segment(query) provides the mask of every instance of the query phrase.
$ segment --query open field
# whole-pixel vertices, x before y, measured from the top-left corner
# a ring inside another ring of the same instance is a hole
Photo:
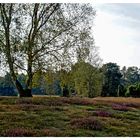
[[[0,136],[80,136],[88,136],[92,137],[105,136],[136,136],[140,137],[140,98],[126,98],[114,97],[116,98],[108,97],[99,97],[91,99],[74,97],[72,98],[55,97],[39,96],[35,96],[32,98],[28,98],[6,97],[0,97]]]

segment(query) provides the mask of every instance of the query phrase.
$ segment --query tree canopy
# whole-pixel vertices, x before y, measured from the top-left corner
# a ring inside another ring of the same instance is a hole
[[[95,15],[95,11],[90,4],[66,4],[50,3],[42,4],[36,3],[34,4],[0,4],[0,47],[1,55],[5,64],[9,69],[13,81],[17,88],[20,95],[24,97],[24,90],[21,84],[18,80],[16,74],[21,71],[25,71],[27,74],[26,87],[26,91],[31,92],[34,73],[40,69],[45,70],[49,67],[55,67],[59,68],[62,64],[68,67],[68,64],[73,62],[72,58],[76,55],[75,51],[82,50],[82,54],[87,53],[90,48],[94,46],[94,41],[91,32],[92,22]]]

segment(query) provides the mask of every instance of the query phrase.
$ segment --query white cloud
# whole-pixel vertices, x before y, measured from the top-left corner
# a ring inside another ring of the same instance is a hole
[[[128,26],[124,26],[131,22],[133,25],[133,23],[138,24],[140,25],[140,21],[138,19],[134,19],[130,17],[127,17],[123,15],[119,15],[113,14],[110,12],[106,12],[100,9],[95,8],[97,9],[97,15],[96,15],[93,29],[95,41],[95,44],[100,47],[100,55],[101,57],[104,61],[104,63],[109,62],[115,62],[119,64],[117,65],[124,66],[130,66],[135,65],[140,66],[140,61],[139,63],[140,58],[139,54],[140,50],[139,45],[140,47],[140,41],[138,40],[137,40],[140,35],[139,31],[135,28],[131,28]],[[121,23],[125,22],[124,23],[124,24]]]

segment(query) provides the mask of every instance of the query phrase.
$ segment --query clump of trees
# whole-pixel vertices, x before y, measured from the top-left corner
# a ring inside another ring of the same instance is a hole
[[[74,87],[77,92],[77,94],[84,96],[91,97],[99,96],[101,91],[101,85],[102,75],[98,68],[96,67],[95,67],[89,63],[83,62],[78,62],[80,63],[76,63],[72,68],[72,72]]]
[[[75,58],[75,51],[80,50],[82,55],[89,50],[90,46],[93,46],[93,39],[91,33],[92,22],[95,15],[95,12],[93,8],[90,4],[67,4],[51,3],[41,4],[37,3],[33,4],[4,4],[0,3],[0,45],[1,61],[5,67],[9,70],[12,80],[20,96],[32,96],[31,91],[33,87],[33,78],[35,73],[39,70],[46,70],[50,67],[55,67],[57,64],[59,70],[62,62],[68,68],[70,68],[68,64],[73,61],[72,58]],[[25,87],[23,87],[19,80],[17,76],[22,70],[26,74],[26,78]]]
[[[119,93],[119,88],[122,75],[121,73],[118,65],[114,63],[106,63],[108,64],[104,64],[102,68],[103,76],[103,86],[101,95],[104,96],[120,96],[118,95]]]
[[[104,64],[102,68],[103,76],[103,85],[102,89],[101,96],[118,96],[129,97],[127,96],[136,97],[140,97],[140,70],[139,68],[134,66],[126,68],[125,65],[120,71],[120,67],[115,63],[106,63],[108,64]]]

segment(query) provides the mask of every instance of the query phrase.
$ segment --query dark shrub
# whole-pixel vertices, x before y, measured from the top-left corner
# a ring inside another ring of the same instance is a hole
[[[128,107],[132,107],[136,108],[140,107],[140,103],[124,103],[122,104]]]
[[[140,84],[135,84],[137,85],[130,85],[127,89],[126,96],[127,96],[130,97],[128,96],[135,97],[140,97]]]
[[[115,110],[124,111],[129,111],[130,110],[127,106],[118,104],[112,104],[112,108]]]
[[[17,92],[16,92],[14,87],[0,87],[0,96],[17,96]]]
[[[77,128],[89,129],[94,130],[100,130],[104,127],[103,126],[99,121],[92,117],[87,117],[89,118],[84,118],[72,119],[70,123],[71,125]]]
[[[25,95],[22,97],[32,97],[31,90],[32,89],[25,89],[24,91]]]
[[[67,86],[65,85],[63,88],[63,97],[69,97],[69,91]]]
[[[33,136],[37,133],[33,131],[28,129],[22,128],[15,128],[13,129],[9,129],[4,132],[3,131],[3,136],[10,137],[21,137],[28,136],[26,137]]]
[[[94,113],[98,116],[103,117],[111,117],[113,115],[109,112],[103,111],[97,111]]]

